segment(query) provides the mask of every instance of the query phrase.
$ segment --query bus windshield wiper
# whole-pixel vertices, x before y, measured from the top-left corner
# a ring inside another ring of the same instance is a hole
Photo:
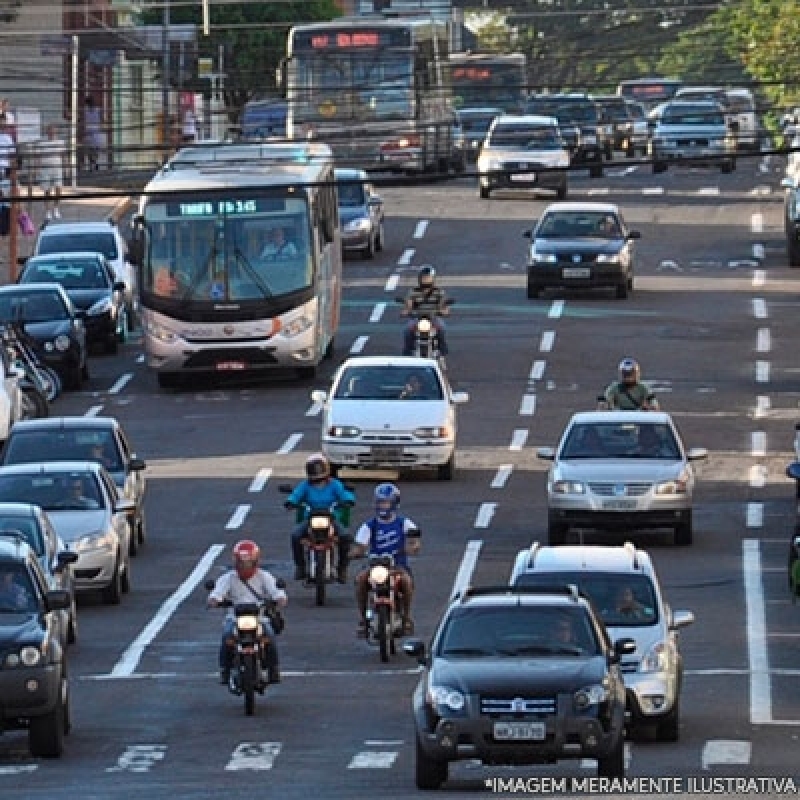
[[[182,304],[188,302],[207,274],[210,273],[209,267],[212,261],[216,256],[217,252],[216,243],[211,248],[208,255],[203,263],[202,269],[198,271],[181,297],[180,301]]]
[[[234,241],[234,256],[243,267],[253,282],[261,292],[264,297],[268,299],[274,297],[274,294],[243,253],[237,241]]]

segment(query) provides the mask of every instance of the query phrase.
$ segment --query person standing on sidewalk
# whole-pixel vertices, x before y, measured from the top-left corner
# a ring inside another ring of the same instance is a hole
[[[11,167],[15,154],[15,144],[6,122],[5,114],[0,113],[0,237],[6,237],[10,234],[11,216],[11,206],[7,199],[11,196]],[[0,259],[4,258],[1,254]]]
[[[105,137],[103,129],[102,110],[98,107],[90,94],[85,100],[84,119],[84,142],[86,149],[89,170],[95,171],[99,169],[101,151],[105,151]]]
[[[59,207],[67,152],[65,142],[57,137],[57,127],[53,124],[49,124],[46,129],[46,139],[37,145],[39,186],[43,191],[45,199],[45,216],[47,220],[61,218]]]

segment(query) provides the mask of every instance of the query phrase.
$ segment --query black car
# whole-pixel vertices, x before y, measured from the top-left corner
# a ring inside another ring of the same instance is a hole
[[[629,229],[618,207],[614,204],[585,202],[550,204],[534,228],[522,234],[531,240],[528,262],[527,298],[535,298],[545,289],[551,287],[580,288],[615,288],[617,298],[625,299],[633,289],[635,253],[634,240],[640,239],[640,232]]]
[[[30,752],[37,757],[58,757],[62,755],[65,735],[70,731],[69,696],[65,652],[59,641],[58,632],[59,620],[57,612],[70,608],[71,598],[69,591],[50,590],[33,551],[26,543],[17,539],[0,539],[0,651],[3,661],[0,670],[0,730],[28,730]]]
[[[89,376],[87,340],[86,331],[83,321],[86,313],[77,310],[61,285],[56,283],[43,284],[11,285],[0,286],[0,324],[20,323],[30,338],[41,361],[56,370],[67,388],[78,389]]]
[[[785,177],[780,185],[785,189],[784,210],[784,227],[787,245],[788,263],[790,267],[800,267],[800,182],[794,177]]]
[[[23,421],[14,425],[0,457],[0,466],[44,462],[89,460],[101,463],[113,478],[122,497],[133,502],[136,506],[131,515],[130,553],[134,556],[145,540],[146,533],[144,501],[146,484],[144,473],[147,464],[133,452],[120,423],[113,417],[55,417]]]
[[[616,95],[603,96],[592,96],[592,98],[600,110],[600,127],[603,151],[606,159],[611,160],[615,150],[631,154],[631,141],[633,129],[631,116],[624,98]]]
[[[468,758],[492,765],[550,764],[563,759],[595,758],[599,777],[624,777],[625,686],[619,665],[621,655],[633,653],[636,644],[628,638],[612,644],[590,601],[573,586],[533,588],[493,587],[469,589],[456,597],[445,611],[427,651],[422,640],[407,640],[403,649],[425,667],[412,700],[416,737],[416,786],[421,789],[438,789],[448,778],[448,763]]]
[[[466,161],[472,163],[476,162],[482,145],[487,136],[490,126],[495,118],[504,114],[502,109],[490,107],[461,108],[456,112],[460,127],[463,141],[463,148]]]
[[[58,283],[64,288],[76,309],[85,313],[84,322],[89,343],[103,346],[108,353],[116,353],[119,341],[124,341],[127,328],[127,309],[125,301],[125,283],[115,278],[113,267],[103,254],[95,252],[77,252],[37,256],[27,260],[17,282],[22,285],[48,283]]]

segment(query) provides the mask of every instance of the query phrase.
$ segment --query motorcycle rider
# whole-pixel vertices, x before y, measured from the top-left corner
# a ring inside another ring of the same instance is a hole
[[[618,367],[620,379],[610,384],[605,391],[604,396],[606,404],[610,410],[648,410],[657,411],[660,407],[657,399],[651,388],[645,383],[640,380],[641,371],[638,363],[633,358],[623,358]]]
[[[306,479],[297,485],[291,493],[284,504],[287,509],[297,508],[304,503],[306,506],[303,519],[295,528],[291,535],[291,546],[295,569],[295,580],[307,580],[306,565],[302,539],[306,536],[310,509],[328,509],[335,504],[346,505],[355,505],[355,494],[347,489],[342,482],[332,476],[330,462],[322,453],[310,455],[305,464]],[[352,539],[344,530],[338,520],[333,520],[338,540],[338,570],[337,579],[339,583],[346,583],[349,555]]]
[[[414,315],[421,312],[433,313],[434,317],[432,321],[438,337],[438,347],[440,355],[444,357],[448,352],[445,335],[445,326],[442,317],[448,316],[450,312],[445,292],[435,284],[436,270],[430,265],[421,267],[417,278],[418,286],[409,290],[400,316],[411,317],[404,330],[404,340],[403,355],[413,355],[416,321]]]
[[[243,539],[233,547],[234,569],[226,572],[218,578],[214,587],[209,595],[207,603],[209,607],[216,607],[227,601],[233,605],[271,599],[282,609],[289,601],[286,592],[278,586],[274,577],[271,573],[259,567],[260,549],[256,543],[249,539]],[[233,657],[232,649],[228,645],[228,640],[232,637],[235,623],[235,615],[231,607],[224,625],[219,654],[220,684],[228,685]],[[264,661],[263,665],[268,671],[268,683],[279,683],[281,679],[279,665],[279,656],[273,628],[269,619],[262,617],[261,622],[270,642],[263,655]]]
[[[414,628],[410,612],[413,596],[413,582],[407,558],[418,553],[421,545],[420,530],[410,518],[397,514],[400,498],[400,490],[393,483],[382,483],[375,489],[374,498],[375,516],[363,523],[355,534],[352,554],[355,559],[368,555],[392,555],[394,559],[394,572],[399,580],[399,598],[402,605],[403,635],[412,635]],[[356,577],[356,598],[360,617],[357,635],[361,638],[366,638],[368,627],[366,615],[369,591],[368,582],[369,569],[365,568]]]

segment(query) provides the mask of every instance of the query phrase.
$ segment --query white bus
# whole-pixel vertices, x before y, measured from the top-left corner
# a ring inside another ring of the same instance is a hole
[[[160,386],[169,388],[196,373],[265,373],[280,368],[295,368],[301,377],[312,377],[320,360],[331,355],[340,312],[341,282],[341,241],[331,149],[319,143],[221,145],[188,148],[179,152],[145,187],[135,226],[135,259],[138,263],[140,300],[147,365],[156,371]]]

